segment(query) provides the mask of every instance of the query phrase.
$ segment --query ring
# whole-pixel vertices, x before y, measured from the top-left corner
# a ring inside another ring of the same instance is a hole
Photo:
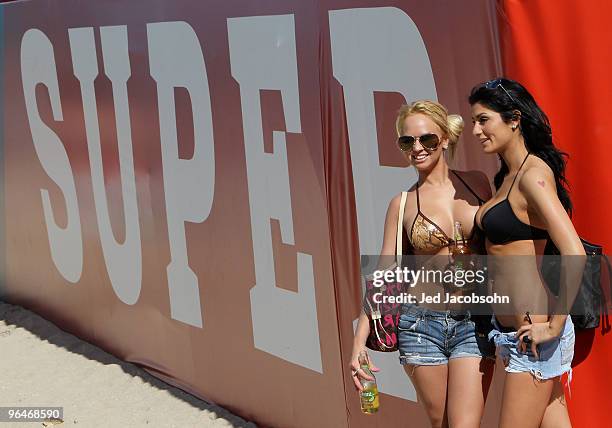
[[[523,336],[522,340],[525,344],[529,344],[531,343],[531,339],[526,335],[524,336]]]
[[[358,371],[359,370],[353,370],[352,372],[352,376],[356,376]]]

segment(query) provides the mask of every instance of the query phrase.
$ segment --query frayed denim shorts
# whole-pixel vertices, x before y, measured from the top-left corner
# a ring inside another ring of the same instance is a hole
[[[421,365],[438,365],[447,364],[450,359],[465,357],[495,358],[495,348],[488,338],[486,333],[476,331],[476,324],[469,311],[465,312],[445,311],[436,311],[414,305],[403,305],[398,327],[398,342],[400,364]]]
[[[536,359],[529,346],[526,353],[519,352],[517,346],[518,340],[515,336],[516,332],[503,332],[494,316],[492,320],[493,328],[489,334],[489,338],[496,344],[500,357],[506,366],[505,371],[511,373],[530,372],[536,379],[543,380],[557,377],[565,373],[569,373],[568,384],[571,379],[571,364],[574,353],[575,336],[574,327],[571,317],[568,316],[562,334],[553,340],[538,345],[539,358]]]

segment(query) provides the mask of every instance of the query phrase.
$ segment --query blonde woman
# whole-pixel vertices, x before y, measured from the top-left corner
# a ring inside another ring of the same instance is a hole
[[[494,348],[487,338],[487,321],[481,323],[464,304],[418,304],[402,304],[398,335],[400,361],[415,387],[419,401],[425,409],[433,427],[479,427],[493,369]],[[475,250],[482,247],[483,241],[474,223],[475,214],[484,201],[491,197],[490,185],[485,175],[477,171],[454,171],[449,168],[446,157],[452,155],[463,128],[463,119],[457,115],[449,115],[445,107],[435,101],[422,100],[403,106],[399,111],[396,123],[399,149],[418,173],[418,182],[408,190],[402,222],[409,241],[409,253],[423,256],[443,256],[436,259],[448,259],[449,249],[453,244],[453,228],[456,221],[460,222],[469,244]],[[359,367],[358,354],[364,349],[369,330],[368,316],[362,310],[355,335],[350,365],[356,389],[361,389],[360,379],[369,378]],[[390,201],[386,217],[381,257],[395,255],[396,233],[401,194]],[[430,293],[435,285],[422,283],[412,288],[414,296],[422,291]]]

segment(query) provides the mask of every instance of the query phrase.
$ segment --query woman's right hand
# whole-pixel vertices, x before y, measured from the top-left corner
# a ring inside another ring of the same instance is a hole
[[[355,387],[358,391],[362,391],[363,388],[360,379],[373,381],[375,379],[370,376],[362,369],[361,369],[358,356],[359,356],[359,351],[353,353],[349,366]],[[367,355],[367,360],[369,364],[369,367],[372,372],[377,372],[381,370],[373,364],[370,358],[368,353]],[[365,349],[361,349],[360,351],[365,351]]]

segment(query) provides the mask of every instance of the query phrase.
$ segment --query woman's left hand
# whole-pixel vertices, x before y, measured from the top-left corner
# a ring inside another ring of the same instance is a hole
[[[560,333],[553,330],[549,322],[542,323],[536,323],[525,325],[519,328],[515,336],[519,339],[517,346],[519,352],[525,353],[527,350],[527,346],[530,346],[532,352],[536,358],[540,358],[537,351],[537,345],[554,339],[558,337]],[[524,337],[528,338],[529,345],[524,341]]]

